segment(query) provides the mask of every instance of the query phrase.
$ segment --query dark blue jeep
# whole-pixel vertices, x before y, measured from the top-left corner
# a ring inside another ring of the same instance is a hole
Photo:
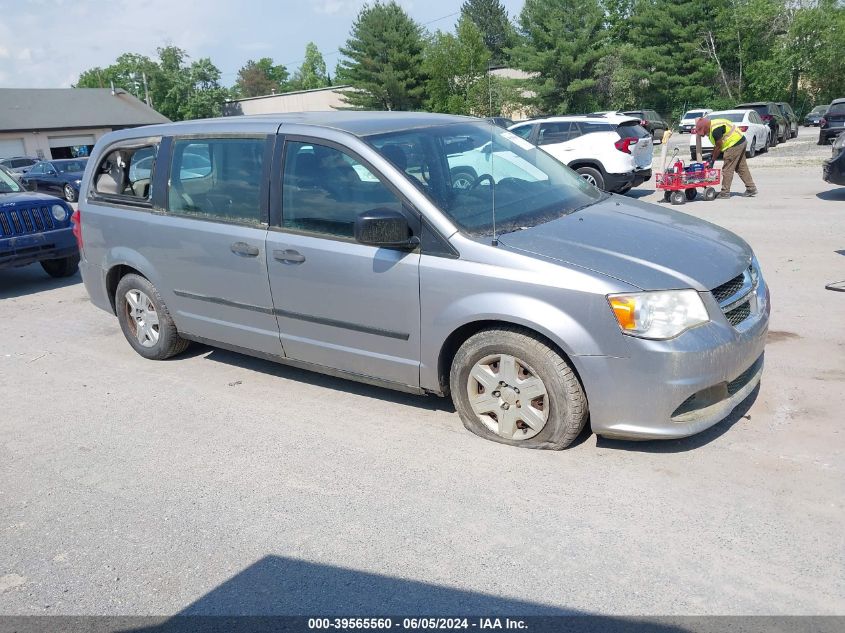
[[[63,200],[49,195],[27,192],[9,172],[0,166],[0,269],[23,266],[39,261],[45,271],[53,277],[69,277],[77,272],[79,260],[79,252],[77,242],[72,232],[71,221],[72,208]]]

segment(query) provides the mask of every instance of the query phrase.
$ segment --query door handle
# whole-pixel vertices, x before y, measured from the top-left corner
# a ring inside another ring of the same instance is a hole
[[[233,253],[239,256],[246,257],[254,257],[258,256],[260,251],[258,247],[242,242],[234,242],[230,248]]]
[[[306,257],[297,251],[290,249],[283,250],[273,250],[273,258],[283,263],[290,264],[299,264],[305,261]]]

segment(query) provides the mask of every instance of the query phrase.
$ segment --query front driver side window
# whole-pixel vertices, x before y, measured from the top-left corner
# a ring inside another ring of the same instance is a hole
[[[285,148],[283,187],[282,227],[290,229],[346,238],[354,237],[354,220],[360,213],[376,209],[389,209],[401,212],[402,205],[397,196],[364,165],[352,156],[335,148],[312,143],[288,141]],[[391,156],[391,161],[404,171],[407,166],[407,157],[402,154],[405,148],[396,144],[396,156]]]

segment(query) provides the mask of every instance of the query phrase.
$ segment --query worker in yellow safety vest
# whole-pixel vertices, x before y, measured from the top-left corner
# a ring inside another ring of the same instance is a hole
[[[726,119],[717,118],[712,120],[700,117],[696,122],[695,129],[697,136],[708,136],[713,146],[711,165],[715,163],[721,153],[723,155],[722,186],[717,198],[729,198],[731,185],[734,173],[738,174],[747,188],[743,196],[750,197],[757,195],[757,190],[746,161],[746,141],[743,132],[732,122]]]

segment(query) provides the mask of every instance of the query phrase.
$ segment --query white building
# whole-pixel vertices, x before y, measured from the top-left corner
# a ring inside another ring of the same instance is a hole
[[[28,156],[46,159],[68,158],[88,154],[97,140],[104,134],[112,130],[166,122],[169,120],[124,90],[78,88],[80,89],[0,89],[0,157]]]
[[[350,107],[343,99],[342,91],[350,90],[350,86],[343,85],[324,88],[298,91],[246,98],[230,101],[224,104],[224,116],[285,113],[315,111],[331,111]]]

